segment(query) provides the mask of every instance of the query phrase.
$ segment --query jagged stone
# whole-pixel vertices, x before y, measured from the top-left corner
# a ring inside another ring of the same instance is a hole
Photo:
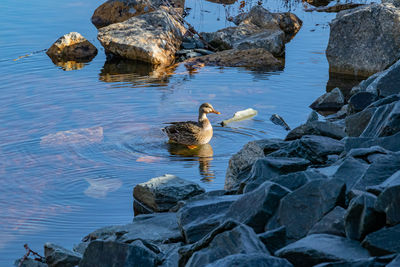
[[[47,265],[50,267],[73,267],[79,264],[79,263],[82,258],[82,254],[80,254],[76,252],[68,250],[58,245],[51,243],[45,243],[44,248],[44,253],[46,260]]]
[[[337,206],[334,209],[328,213],[318,222],[312,227],[308,233],[308,235],[313,234],[329,234],[334,235],[341,236],[345,237],[344,218],[346,211],[346,210],[341,207]]]
[[[343,94],[339,88],[336,88],[331,91],[326,93],[315,100],[310,106],[313,109],[319,111],[335,111],[340,110],[340,109],[345,103],[345,99],[343,95]]]
[[[289,132],[285,139],[286,140],[293,140],[298,139],[305,135],[315,135],[326,136],[335,139],[339,140],[346,136],[344,128],[337,124],[329,122],[323,121],[312,121],[314,122],[307,123],[299,126]]]
[[[377,108],[368,108],[360,112],[350,115],[345,118],[345,131],[347,135],[353,137],[357,137],[361,135],[369,123],[376,109]]]
[[[262,267],[293,267],[293,265],[289,262],[287,260],[276,257],[266,255],[259,253],[252,253],[250,254],[238,254],[230,255],[222,259],[216,261],[210,264],[206,265],[206,267],[230,267],[235,266],[240,267],[255,267],[253,266]]]
[[[277,228],[263,233],[258,235],[260,239],[264,244],[268,250],[270,252],[274,254],[277,250],[287,245],[286,229],[283,225],[282,227]]]
[[[368,234],[362,242],[362,246],[366,248],[373,256],[378,256],[387,255],[395,253],[400,253],[400,223],[395,226],[391,227],[383,228],[375,232]]]

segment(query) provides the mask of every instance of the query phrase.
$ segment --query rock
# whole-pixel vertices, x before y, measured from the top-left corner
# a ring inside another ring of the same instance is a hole
[[[156,7],[159,7],[161,1],[144,0],[108,0],[108,1],[99,6],[95,11],[91,19],[92,23],[98,28],[102,28],[111,24],[122,22],[132,17],[154,11]]]
[[[141,239],[156,243],[170,242],[178,242],[183,240],[177,221],[176,213],[157,213],[155,214],[135,216],[132,223],[124,225],[113,226],[109,226],[98,229],[86,236],[83,240],[84,242],[98,240],[116,241],[129,243],[135,240]]]
[[[76,252],[71,251],[52,243],[45,243],[44,248],[44,254],[46,259],[46,263],[47,263],[49,267],[73,267],[79,264],[80,260],[82,259],[82,255]]]
[[[398,95],[391,95],[384,98],[378,100],[369,105],[368,108],[374,108],[379,107],[383,105],[389,104],[397,101],[400,100],[400,94],[396,94]]]
[[[143,204],[155,212],[163,212],[167,211],[177,204],[179,200],[184,200],[199,194],[200,194],[206,191],[197,184],[193,182],[187,181],[176,176],[168,174],[166,175],[150,179],[148,182],[142,183],[135,186],[133,193],[135,199]]]
[[[180,255],[179,254],[179,250],[182,246],[182,244],[178,243],[176,244],[167,244],[165,245],[169,248],[168,249],[163,251],[163,256],[161,259],[162,264],[158,266],[163,267],[174,267],[178,266],[179,262]]]
[[[292,172],[300,171],[304,170],[311,164],[308,160],[301,158],[291,157],[293,158],[279,157],[268,157],[257,160],[253,165],[249,175],[240,185],[239,193],[242,191],[247,193],[255,189],[264,182],[273,178],[280,175],[285,174]]]
[[[169,65],[174,62],[174,55],[179,49],[185,29],[181,23],[177,21],[167,12],[163,8],[159,10],[133,17],[121,23],[115,23],[99,29],[98,38],[105,49],[107,53],[111,53],[120,57],[135,60],[147,62],[157,65]]]
[[[383,228],[366,236],[361,245],[366,248],[373,256],[379,256],[386,255],[394,253],[400,253],[400,223],[395,226],[391,227]]]
[[[266,255],[261,253],[252,253],[250,254],[238,254],[230,255],[226,257],[209,264],[205,267],[230,267],[234,266],[247,267],[251,267],[255,266],[260,267],[292,267],[293,265],[287,261],[287,260],[271,256]]]
[[[316,223],[326,214],[330,211],[337,205],[343,205],[345,197],[345,192],[346,188],[344,183],[336,180],[314,180],[294,191],[288,194],[282,199],[281,199],[279,208],[277,212],[277,220],[280,225],[286,226],[286,229],[288,238],[300,239],[305,236],[312,227]],[[303,215],[307,213],[307,217]]]
[[[368,193],[364,193],[352,199],[346,212],[345,219],[345,224],[346,236],[351,239],[361,240],[368,234],[381,228],[384,224],[384,216],[376,211],[374,207],[377,198],[373,195]]]
[[[393,267],[400,266],[400,255],[399,255],[394,259],[387,265],[385,266],[388,267]]]
[[[378,77],[381,72],[379,72],[370,76],[366,79],[363,79],[363,80],[359,82],[359,84],[353,86],[350,91],[350,96],[351,96],[359,92],[365,92],[367,87]],[[339,74],[334,74],[337,75],[341,75]]]
[[[320,120],[319,119],[319,116],[317,112],[313,110],[312,110],[307,119],[306,124],[316,121]]]
[[[400,12],[393,5],[377,4],[373,4],[363,6],[347,11],[338,13],[337,17],[331,22],[330,27],[331,28],[329,41],[326,53],[331,72],[363,76],[367,76],[383,70],[394,63],[399,59],[400,51],[400,40],[399,36],[400,28],[399,20],[400,16]],[[384,32],[389,34],[380,35]]]
[[[376,96],[378,95],[368,92],[358,92],[351,97],[348,102],[349,104],[350,109],[352,112],[353,113],[359,112],[363,110],[367,107],[372,103],[376,101],[378,97]]]
[[[233,203],[240,197],[237,195],[227,195],[225,196],[210,197],[201,200],[189,201],[177,212],[178,223],[185,239],[186,243],[193,243],[198,241],[222,223],[225,219],[225,215],[232,203]]]
[[[324,179],[328,178],[323,174],[312,170],[307,170],[305,171],[295,172],[284,175],[276,176],[268,181],[276,183],[293,191],[313,180],[320,179]]]
[[[328,137],[312,135],[306,135],[298,139],[287,143],[286,147],[282,147],[281,149],[276,151],[269,154],[269,156],[274,157],[294,157],[303,158],[308,160],[314,164],[324,164],[327,160],[327,156],[334,154],[339,154],[343,151],[344,147],[343,143],[337,140]]]
[[[346,211],[346,210],[341,207],[337,206],[333,209],[333,210],[328,213],[318,222],[312,227],[308,233],[308,235],[313,234],[327,234],[341,236],[345,237],[346,236],[344,224],[344,218]]]
[[[268,231],[258,235],[260,239],[264,244],[268,250],[269,252],[274,253],[279,249],[285,246],[286,246],[287,242],[286,233],[286,228],[284,226]]]
[[[229,193],[229,191],[221,190],[211,190],[213,191],[208,191],[204,193],[194,196],[186,200],[182,200],[178,202],[176,206],[172,207],[170,210],[170,212],[177,212],[184,206],[188,203],[196,201],[205,200],[209,200],[214,198],[215,197],[219,197],[227,195],[231,195]]]
[[[398,101],[393,103],[381,106],[377,108],[367,126],[363,132],[360,136],[363,137],[377,137],[388,136],[393,135],[400,131],[400,101]]]
[[[368,251],[361,247],[358,242],[334,235],[322,234],[312,234],[285,247],[277,251],[275,255],[288,259],[294,266],[305,267],[312,266],[324,262],[361,259],[370,257]]]
[[[279,205],[280,199],[290,192],[289,190],[277,184],[266,181],[255,190],[249,193],[243,195],[231,205],[225,217],[232,218],[253,228],[256,233],[260,233],[264,231],[265,226],[269,219],[273,216]]]
[[[383,182],[392,175],[398,170],[400,169],[400,154],[396,154],[392,153],[394,154],[383,155],[373,162],[368,168],[363,175],[357,182],[354,186],[354,189],[365,190],[369,186],[377,185]]]
[[[375,208],[379,211],[386,213],[386,223],[389,225],[394,225],[400,223],[400,171],[398,171],[379,186],[385,188],[381,194],[380,194],[376,203],[376,207]]]
[[[346,135],[343,128],[337,124],[329,122],[321,121],[312,121],[314,122],[307,123],[299,126],[289,132],[285,139],[286,140],[293,140],[298,139],[305,135],[317,135],[330,137],[334,139],[338,139],[339,140],[345,137]]]
[[[185,66],[191,69],[198,68],[205,66],[213,66],[236,67],[243,67],[250,68],[267,70],[272,71],[279,70],[283,68],[283,63],[266,50],[262,48],[256,48],[244,50],[232,49],[219,52],[212,54],[194,58],[189,59],[185,61]]]
[[[347,154],[348,157],[352,157],[361,159],[369,163],[373,163],[368,161],[368,159],[370,155],[378,154],[385,155],[390,154],[391,152],[379,146],[370,146],[372,147],[364,148],[359,148],[351,149]]]
[[[395,63],[387,69],[377,74],[376,76],[365,89],[365,91],[372,93],[381,97],[386,97],[390,96],[394,94],[400,94],[399,84],[400,86],[400,77],[399,79],[400,71],[400,60]]]
[[[400,151],[400,133],[391,136],[376,138],[365,138],[351,137],[347,137],[343,139],[345,146],[345,151],[348,151],[354,148],[366,148],[372,146],[380,146],[388,150],[396,152],[396,151]]]
[[[40,262],[30,258],[26,258],[21,265],[21,263],[20,263],[22,259],[23,258],[19,259],[14,262],[14,266],[17,267],[47,267],[49,266],[45,263]]]
[[[315,267],[367,267],[385,267],[388,262],[393,258],[391,256],[390,259],[387,255],[386,257],[373,257],[362,259],[343,261],[339,261],[326,263],[322,263],[314,266]]]
[[[179,266],[185,266],[186,261],[187,262],[186,266],[191,266],[195,267],[200,266],[204,266],[230,255],[242,253],[242,254],[261,253],[265,255],[269,255],[269,253],[263,244],[251,228],[242,224],[229,220],[209,234],[201,240],[194,244],[186,248],[179,251],[181,256]]]
[[[307,3],[317,7],[320,6],[324,6],[328,5],[331,1],[332,0],[306,0]]]
[[[345,131],[347,135],[353,137],[357,137],[361,135],[367,126],[375,112],[376,108],[369,108],[355,114],[350,115],[345,118]]]
[[[282,31],[284,31],[285,35],[285,42],[289,42],[297,33],[301,28],[303,23],[301,19],[300,19],[294,14],[290,12],[286,12],[282,13],[273,13],[273,16],[277,21]]]
[[[121,266],[135,266],[139,267],[144,266],[155,266],[158,261],[156,254],[145,246],[142,242],[138,240],[130,244],[121,243],[113,241],[107,241],[95,240],[90,243],[83,256],[82,260],[79,264],[79,267],[91,267],[95,266],[98,267]]]
[[[400,176],[399,171],[397,171],[391,176],[379,185],[372,186],[369,188],[372,188],[374,192],[378,192],[375,194],[379,196],[385,189],[386,189],[390,187],[400,185]]]
[[[333,114],[325,116],[325,118],[327,121],[331,121],[336,122],[345,118],[346,118],[347,115],[349,111],[349,106],[350,105],[346,104],[342,106],[340,110]]]
[[[263,139],[265,140],[252,141],[248,143],[237,153],[232,156],[229,161],[228,168],[226,173],[224,190],[230,190],[238,186],[241,180],[246,177],[252,166],[256,160],[265,156],[265,154],[279,149],[286,144],[282,140],[276,139]]]
[[[65,131],[61,131],[54,134],[50,134],[42,137],[40,142],[41,146],[48,145],[52,146],[57,145],[68,145],[72,144],[77,145],[85,145],[102,142],[103,138],[103,127],[94,127],[90,128],[86,128],[76,129]]]
[[[336,13],[345,10],[352,9],[363,5],[365,4],[353,3],[347,3],[341,4],[340,3],[333,5],[324,7],[310,8],[304,10],[307,12],[311,12],[315,11],[319,12]]]
[[[331,91],[326,93],[315,100],[309,107],[317,111],[336,111],[340,110],[343,105],[345,104],[345,100],[343,95],[340,89],[336,88]]]
[[[337,169],[331,177],[331,178],[339,180],[345,183],[347,192],[351,190],[364,174],[368,168],[368,164],[362,162],[351,157],[347,157],[339,164]]]
[[[45,53],[52,59],[54,63],[68,61],[87,62],[91,61],[97,54],[97,48],[92,44],[78,32],[71,32],[59,38]]]

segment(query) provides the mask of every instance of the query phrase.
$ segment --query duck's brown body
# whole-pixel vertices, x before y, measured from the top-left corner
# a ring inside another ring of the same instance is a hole
[[[212,125],[205,114],[212,113],[221,114],[210,105],[211,104],[205,103],[200,106],[199,111],[199,117],[198,122],[191,121],[183,122],[174,122],[169,126],[162,129],[168,136],[170,141],[181,144],[192,146],[207,144],[211,139],[213,135]]]

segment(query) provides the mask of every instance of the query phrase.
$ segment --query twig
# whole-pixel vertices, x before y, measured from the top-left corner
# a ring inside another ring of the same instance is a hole
[[[23,262],[27,259],[32,252],[32,255],[37,256],[34,259],[34,260],[42,262],[45,262],[45,258],[29,248],[28,244],[24,244],[24,248],[26,249],[26,252],[22,259],[20,261],[18,267],[22,267]]]

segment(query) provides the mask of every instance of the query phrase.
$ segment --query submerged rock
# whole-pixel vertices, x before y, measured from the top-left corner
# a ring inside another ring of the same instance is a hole
[[[168,174],[151,179],[147,182],[136,185],[133,191],[133,195],[135,199],[143,204],[150,209],[155,212],[165,212],[169,210],[176,205],[178,201],[187,199],[205,192],[206,191],[197,184],[193,182],[187,181],[176,176]]]
[[[331,72],[363,76],[368,76],[372,74],[383,70],[398,60],[400,56],[400,10],[396,9],[393,5],[383,4],[372,4],[359,7],[348,11],[340,12],[330,24],[331,31],[328,46],[326,52]]]
[[[52,59],[54,63],[73,61],[78,62],[88,62],[92,60],[97,54],[97,48],[92,44],[78,32],[71,32],[61,37],[47,50],[46,54]]]
[[[76,129],[65,131],[61,131],[54,134],[50,134],[45,136],[41,138],[40,145],[70,145],[72,144],[85,145],[102,142],[103,138],[103,127],[98,127],[86,128]]]
[[[180,22],[163,9],[133,17],[121,23],[115,23],[99,29],[98,39],[104,47],[107,53],[111,53],[123,58],[148,62],[157,65],[169,65],[174,62],[174,57],[177,50],[178,52],[184,34],[186,30]]]

